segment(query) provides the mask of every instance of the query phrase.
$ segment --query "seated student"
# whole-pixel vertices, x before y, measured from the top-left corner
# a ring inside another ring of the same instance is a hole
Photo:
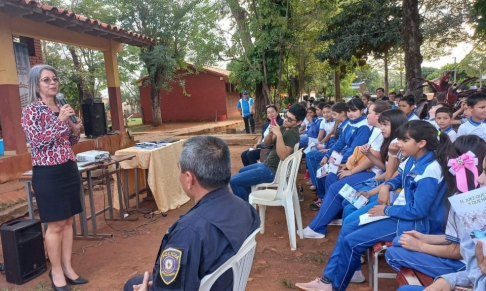
[[[446,200],[447,205],[450,209],[444,234],[425,234],[415,231],[406,232],[401,236],[396,238],[393,243],[393,247],[389,248],[386,253],[386,260],[395,270],[399,271],[403,267],[414,269],[432,277],[436,277],[448,273],[462,271],[465,267],[460,252],[459,242],[464,231],[458,217],[453,210],[448,200]],[[470,151],[477,157],[479,162],[477,168],[481,170],[483,166],[482,162],[486,151],[486,143],[478,137],[473,135],[467,135],[459,138],[454,144],[455,149],[458,156],[465,155]],[[455,178],[448,180],[454,183],[448,184],[448,188],[456,188],[450,193],[459,195],[463,192],[474,190],[478,185],[473,183],[478,180],[477,174],[464,169],[471,183],[467,183],[465,188],[459,190],[457,181],[464,177],[457,174]],[[448,173],[449,176],[453,175]]]
[[[323,119],[320,124],[319,129],[318,141],[319,143],[323,143],[327,142],[330,138],[331,136],[331,132],[334,127],[335,122],[332,115],[332,106],[321,102],[318,106],[322,111],[322,115]]]
[[[443,274],[436,278],[433,284],[427,287],[421,286],[404,285],[399,288],[398,291],[437,291],[453,291],[457,287],[471,288],[476,291],[481,291],[485,290],[486,282],[486,254],[483,249],[483,244],[480,240],[476,244],[468,233],[463,233],[460,239],[460,252],[466,266],[464,270],[453,273]],[[478,183],[483,188],[486,184],[486,169],[482,169],[482,173],[478,179]],[[483,160],[483,168],[486,164],[486,160]],[[427,261],[421,261],[422,264]],[[486,224],[485,220],[482,224]]]
[[[365,251],[377,242],[391,240],[406,231],[415,230],[425,233],[435,233],[441,230],[446,209],[444,200],[447,187],[442,174],[447,171],[447,158],[455,155],[449,139],[444,133],[437,138],[437,130],[427,122],[415,120],[399,126],[398,131],[399,146],[403,155],[409,157],[403,172],[381,186],[380,193],[381,200],[388,196],[387,201],[389,200],[391,190],[402,188],[403,197],[398,199],[401,203],[390,205],[384,204],[376,205],[367,213],[372,216],[389,216],[380,220],[359,226],[359,220],[348,223],[342,227],[334,249],[322,277],[307,283],[297,283],[296,287],[306,290],[319,290],[324,291],[345,290],[359,265],[361,256]]]
[[[362,159],[353,169],[342,169],[336,174],[331,173],[327,175],[324,185],[319,181],[323,179],[318,179],[319,183],[318,190],[321,195],[320,187],[325,187],[325,195],[321,201],[316,200],[316,203],[321,202],[322,207],[320,208],[318,213],[311,222],[303,231],[304,238],[324,238],[327,232],[327,226],[339,213],[343,208],[343,202],[344,198],[338,193],[345,184],[354,185],[374,177],[379,171],[385,169],[385,165],[386,153],[388,149],[388,144],[383,143],[383,137],[381,129],[378,128],[379,124],[379,118],[383,112],[391,107],[386,101],[377,101],[370,107],[370,112],[367,117],[368,124],[373,127],[367,144],[362,146],[369,148],[369,151],[377,158],[374,165],[371,159],[367,158]],[[366,170],[371,167],[371,171]]]
[[[337,152],[342,154],[343,158],[341,163],[345,164],[348,158],[353,152],[356,146],[360,146],[366,143],[371,135],[371,131],[367,121],[366,117],[363,113],[365,107],[361,99],[355,98],[357,99],[352,99],[347,103],[349,124],[345,129],[343,133],[333,145],[333,146],[326,151],[320,163],[321,166],[324,166],[333,152]],[[317,180],[318,184],[317,189],[318,193],[318,197],[314,204],[318,208],[325,193],[326,177],[323,177]]]
[[[299,148],[303,148],[308,146],[310,140],[312,142],[317,142],[319,131],[320,124],[323,119],[322,114],[322,110],[317,106],[313,106],[315,107],[309,107],[307,110],[308,113],[306,118],[309,122],[306,133],[300,136]]]
[[[449,137],[452,143],[457,139],[457,134],[454,130],[452,126],[452,112],[450,108],[448,107],[442,107],[438,109],[437,109],[435,113],[435,121],[436,123],[439,127],[441,132],[446,133]]]
[[[172,290],[198,290],[203,277],[212,273],[238,252],[243,243],[260,225],[260,219],[255,209],[248,204],[231,194],[228,188],[228,184],[231,174],[231,160],[228,145],[221,139],[211,136],[198,136],[189,139],[184,143],[179,160],[179,178],[182,188],[188,197],[194,200],[195,204],[189,211],[170,226],[164,235],[156,258],[152,274],[137,275],[129,280],[124,287],[123,291]],[[223,274],[214,284],[212,290],[231,290],[233,285],[233,275],[231,270]]]
[[[300,105],[293,105],[286,114],[281,128],[278,124],[274,126],[270,125],[270,133],[265,137],[264,141],[265,145],[274,145],[270,153],[264,163],[253,164],[240,169],[238,174],[231,176],[230,184],[234,194],[248,202],[248,197],[251,191],[251,186],[261,183],[270,182],[274,180],[276,171],[280,162],[286,159],[293,151],[295,146],[299,141],[298,127],[299,127],[306,114],[306,109]]]
[[[466,123],[462,124],[459,128],[457,133],[457,137],[469,134],[473,134],[477,135],[486,141],[486,92],[476,92],[467,98],[467,105],[470,110],[471,116]]]
[[[413,95],[407,95],[400,99],[398,108],[403,111],[406,114],[409,121],[414,120],[419,120],[419,117],[415,114],[414,109],[415,111],[415,99]]]
[[[301,137],[307,134],[308,127],[310,123],[310,121],[312,121],[315,115],[315,110],[311,107],[306,107],[306,116],[299,128],[299,133]],[[311,116],[312,114],[312,118],[308,118],[310,114]]]
[[[316,173],[320,162],[325,154],[325,149],[331,147],[339,138],[349,123],[349,119],[347,119],[347,115],[348,109],[345,103],[338,102],[332,106],[331,113],[332,117],[334,121],[334,127],[331,133],[327,135],[323,140],[324,144],[317,145],[317,150],[313,150],[306,154],[306,164],[309,171],[311,188],[312,191],[315,191],[317,186]],[[330,139],[326,141],[327,137]]]
[[[269,126],[273,117],[280,126],[283,124],[283,120],[278,113],[278,109],[276,105],[271,104],[271,105],[266,106],[266,115],[267,119],[262,128],[262,132],[252,150],[246,150],[242,152],[241,157],[242,162],[244,166],[257,163],[260,158],[261,148],[267,149],[271,149],[272,146],[265,146],[263,143],[263,139],[268,135],[269,131]]]
[[[361,99],[366,106],[365,111],[364,109],[364,114],[367,115],[368,113],[369,107],[368,109],[368,104],[371,98],[371,96],[369,94],[365,93],[361,96]]]
[[[388,98],[389,96],[389,101],[393,103],[394,107],[395,106],[399,105],[396,102],[396,96],[397,96],[396,92],[392,91],[391,93],[390,91]]]

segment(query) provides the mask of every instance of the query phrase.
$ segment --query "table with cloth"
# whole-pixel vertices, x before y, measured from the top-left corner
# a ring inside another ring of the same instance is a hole
[[[120,163],[121,168],[127,170],[131,169],[136,171],[140,169],[148,170],[147,177],[148,186],[153,194],[157,207],[160,212],[165,212],[179,207],[189,201],[189,197],[184,193],[179,180],[179,172],[178,163],[184,141],[182,140],[159,148],[151,149],[145,149],[132,147],[120,150],[115,153],[117,155],[136,155],[133,159],[128,161],[124,161]],[[117,196],[113,196],[114,207],[119,209],[119,204]]]

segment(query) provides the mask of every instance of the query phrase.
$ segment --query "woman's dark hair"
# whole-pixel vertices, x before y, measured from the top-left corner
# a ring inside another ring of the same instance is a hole
[[[341,102],[338,102],[333,105],[332,104],[331,110],[338,113],[346,112],[346,114],[349,110],[345,103]]]
[[[279,112],[277,106],[275,105],[271,104],[267,106],[266,107],[266,111],[269,108],[274,108],[277,113],[276,121],[278,124],[282,124],[278,121],[282,120],[282,118],[278,112]],[[271,121],[268,117],[267,115],[266,118],[267,122],[271,122]]]
[[[386,101],[377,101],[373,103],[374,107],[373,111],[378,114],[380,114],[386,110],[389,110],[391,108],[390,104]]]
[[[360,98],[354,98],[347,102],[347,106],[349,111],[353,111],[362,110],[366,107]]]
[[[457,156],[455,149],[446,133],[442,133],[436,129],[433,125],[426,121],[418,120],[413,120],[398,127],[397,132],[397,138],[401,140],[411,138],[418,142],[422,140],[426,140],[426,149],[429,151],[434,151],[436,158],[442,169],[442,174],[447,181],[447,185],[451,185],[453,183],[447,174],[448,170],[448,160]],[[447,193],[451,191],[451,187],[447,187]]]
[[[391,131],[390,137],[385,138],[380,149],[380,156],[382,161],[385,162],[387,157],[389,145],[397,136],[397,129],[399,126],[408,122],[407,116],[401,110],[397,109],[389,109],[391,110],[386,110],[381,113],[378,119],[379,123],[382,124],[386,122],[390,124]],[[383,102],[382,100],[378,102]]]
[[[364,97],[369,101],[371,99],[371,95],[367,93],[365,93],[361,96]]]
[[[314,107],[310,107],[306,109],[308,110],[306,111],[310,110],[313,111],[314,114],[316,114],[316,109]]]
[[[323,102],[319,102],[317,105],[317,107],[322,110],[323,110],[323,109],[326,105],[327,104]]]

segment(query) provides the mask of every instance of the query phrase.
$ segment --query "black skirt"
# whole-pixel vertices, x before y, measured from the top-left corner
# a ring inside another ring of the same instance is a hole
[[[63,164],[51,166],[33,166],[32,185],[37,204],[41,222],[53,222],[67,219],[83,211],[80,198],[81,184],[80,175],[75,161],[69,161]]]

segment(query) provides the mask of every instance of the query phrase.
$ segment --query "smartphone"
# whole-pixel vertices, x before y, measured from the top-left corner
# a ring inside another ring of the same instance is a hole
[[[271,117],[271,125],[274,126],[276,125],[276,121],[274,117]]]

